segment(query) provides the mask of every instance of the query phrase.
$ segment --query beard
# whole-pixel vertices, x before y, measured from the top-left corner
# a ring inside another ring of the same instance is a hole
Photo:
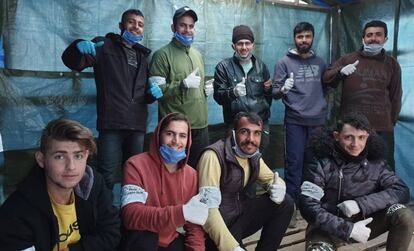
[[[312,46],[313,41],[312,43],[308,45],[309,44],[302,44],[300,47],[296,42],[295,44],[297,51],[301,54],[305,54],[309,52]]]

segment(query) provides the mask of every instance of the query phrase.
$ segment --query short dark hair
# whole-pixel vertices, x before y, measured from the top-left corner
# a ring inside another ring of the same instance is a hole
[[[237,130],[239,123],[240,119],[244,117],[247,118],[247,119],[250,123],[258,125],[262,127],[263,127],[263,121],[260,116],[256,113],[250,112],[243,112],[243,111],[236,114],[234,119],[233,126],[234,130]]]
[[[365,37],[365,32],[367,28],[372,27],[382,27],[384,30],[385,37],[387,37],[388,32],[386,23],[382,22],[384,21],[377,20],[373,20],[365,24],[362,35],[362,37]]]
[[[306,31],[311,31],[313,36],[314,36],[314,29],[313,25],[307,22],[302,22],[298,23],[295,27],[293,31],[294,34],[293,35],[295,38],[296,34]]]
[[[92,132],[86,127],[76,121],[67,119],[58,119],[50,121],[44,129],[43,129],[40,141],[40,150],[44,155],[50,147],[51,140],[64,141],[71,141],[75,142],[89,150],[89,153],[92,154],[96,153],[96,144],[94,140]]]
[[[167,114],[162,120],[160,127],[159,132],[162,132],[165,128],[169,126],[169,124],[173,121],[183,121],[187,123],[189,131],[191,129],[190,122],[188,118],[183,114],[178,112],[174,112],[174,113]]]
[[[369,121],[366,116],[360,113],[356,112],[352,112],[344,115],[342,119],[338,120],[336,126],[335,131],[340,132],[341,132],[345,124],[351,125],[353,127],[359,130],[364,130],[368,132],[369,134],[371,131],[371,127]]]
[[[121,20],[121,22],[123,25],[129,15],[134,14],[132,15],[140,16],[144,18],[144,16],[142,12],[138,9],[129,9],[125,11],[122,15]]]

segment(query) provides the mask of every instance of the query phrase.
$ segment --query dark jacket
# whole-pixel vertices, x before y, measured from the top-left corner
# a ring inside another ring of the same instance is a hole
[[[18,188],[4,203],[0,208],[0,246],[3,251],[11,250],[15,251],[34,246],[37,251],[51,251],[58,242],[58,223],[53,211],[49,196],[47,191],[44,170],[38,167],[34,167],[24,181],[20,184]],[[92,171],[92,168],[87,167],[87,171],[79,184],[75,189],[75,205],[78,223],[81,239],[78,243],[69,245],[70,251],[76,251],[115,250],[120,240],[120,219],[117,210],[112,206],[111,193],[107,189],[101,176],[97,173]]]
[[[353,226],[353,222],[361,220],[380,210],[385,209],[394,204],[399,203],[405,203],[409,201],[409,188],[395,174],[387,169],[384,159],[385,153],[385,143],[381,138],[373,133],[370,134],[365,151],[367,155],[358,162],[346,161],[342,154],[340,154],[335,146],[334,140],[332,136],[332,132],[323,131],[309,140],[309,149],[314,156],[310,162],[306,166],[304,173],[304,180],[312,183],[323,189],[325,195],[319,200],[303,194],[299,195],[299,207],[302,215],[309,223],[322,230],[344,240],[349,240]],[[361,212],[357,215],[347,219],[337,207],[338,204],[347,200],[355,200],[360,208]]]
[[[76,46],[80,39],[76,40],[63,52],[62,57],[63,63],[69,68],[76,71],[81,71],[88,67],[93,67],[97,92],[96,96],[97,100],[96,104],[97,110],[97,130],[116,130],[120,129],[131,130],[136,130],[145,132],[146,128],[147,112],[147,103],[152,103],[155,99],[147,93],[148,86],[147,85],[148,67],[147,58],[151,51],[147,48],[139,44],[134,45],[133,48],[136,52],[138,66],[136,77],[132,80],[129,71],[126,55],[123,48],[121,36],[113,33],[109,33],[104,37],[96,37],[91,41],[95,42],[104,41],[104,45],[96,48],[96,56],[80,53]]]
[[[270,116],[270,108],[272,100],[272,87],[268,90],[264,90],[264,82],[270,79],[270,74],[265,64],[259,59],[252,56],[253,67],[248,73],[246,78],[244,71],[237,58],[233,56],[233,57],[225,59],[218,64],[215,69],[214,82],[214,99],[218,104],[223,106],[223,112],[224,122],[231,125],[236,114],[241,111],[257,113],[266,124]],[[243,77],[245,77],[246,92],[246,96],[236,97],[233,90],[238,83],[241,82]]]
[[[220,140],[206,148],[206,150],[213,150],[216,154],[220,163],[221,170],[220,185],[220,189],[222,198],[219,210],[227,226],[232,225],[232,221],[234,220],[242,214],[242,207],[243,201],[253,196],[251,192],[253,191],[259,174],[261,153],[249,159],[249,163],[251,168],[250,176],[246,185],[243,187],[244,176],[245,174],[242,168],[239,164],[232,149],[231,137],[228,137],[224,140]]]

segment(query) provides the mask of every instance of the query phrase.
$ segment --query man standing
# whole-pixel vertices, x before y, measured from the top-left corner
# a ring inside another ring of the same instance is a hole
[[[388,170],[384,157],[385,142],[370,128],[369,122],[363,114],[350,113],[338,121],[336,128],[332,130],[324,130],[310,139],[310,149],[313,153],[314,157],[305,170],[304,181],[299,198],[301,214],[309,223],[306,235],[306,250],[321,250],[334,251],[339,244],[346,242],[357,242],[364,243],[388,231],[386,250],[393,251],[407,251],[409,246],[414,228],[413,214],[410,209],[401,204],[409,202],[409,188],[393,172]]]
[[[394,142],[393,129],[397,121],[401,108],[402,89],[401,82],[401,70],[397,61],[392,57],[387,55],[383,47],[388,38],[387,35],[387,26],[383,21],[374,20],[365,24],[362,35],[362,39],[363,47],[358,51],[346,55],[342,57],[328,68],[323,77],[323,83],[336,88],[342,80],[342,95],[340,109],[341,115],[351,112],[359,112],[365,115],[368,119],[372,127],[379,135],[385,139],[388,144],[389,152],[387,159],[392,169],[394,166]]]
[[[169,113],[174,112],[179,112],[188,117],[191,123],[192,146],[190,150],[189,165],[195,167],[198,157],[203,149],[208,145],[208,123],[207,96],[212,93],[212,82],[204,83],[204,63],[201,55],[196,49],[191,46],[194,40],[195,28],[195,23],[198,19],[196,13],[186,5],[176,10],[171,27],[172,32],[174,33],[173,38],[170,43],[155,52],[150,63],[150,83],[160,87],[163,95],[158,101],[158,118],[160,119]]]
[[[64,64],[72,70],[81,71],[88,67],[93,67],[97,91],[97,128],[99,132],[98,141],[98,157],[97,170],[102,173],[108,188],[113,189],[114,183],[122,181],[117,176],[125,160],[135,154],[142,152],[146,128],[147,112],[147,104],[158,98],[162,95],[158,87],[154,86],[150,88],[146,85],[148,72],[147,57],[152,51],[138,43],[143,40],[144,24],[144,17],[141,11],[131,8],[123,13],[119,26],[121,34],[108,33],[105,37],[95,37],[92,41],[77,39],[64,52],[62,56]]]
[[[297,202],[297,197],[300,192],[300,186],[302,182],[302,173],[304,164],[305,146],[308,139],[312,132],[324,125],[327,113],[327,105],[321,80],[322,75],[325,70],[326,66],[324,62],[321,58],[316,56],[315,52],[311,49],[314,37],[314,28],[312,24],[305,22],[301,22],[296,25],[293,31],[294,35],[294,40],[296,48],[288,50],[288,54],[284,57],[275,65],[273,94],[275,99],[281,99],[285,105],[284,127],[285,131],[285,178],[287,185],[287,193]],[[295,215],[291,226],[293,227],[295,223]]]
[[[210,208],[207,222],[202,226],[209,236],[206,246],[207,250],[234,251],[240,251],[244,250],[242,239],[247,237],[262,229],[261,235],[256,250],[277,250],[290,221],[293,211],[293,202],[289,196],[285,195],[286,189],[284,181],[278,177],[278,173],[273,173],[263,160],[259,151],[263,126],[261,118],[255,113],[240,112],[235,116],[233,133],[225,139],[220,140],[206,148],[202,155],[198,164],[199,184],[199,189],[202,199]],[[256,196],[248,193],[257,182],[263,185],[268,193]]]
[[[262,151],[266,148],[269,143],[269,129],[268,120],[270,116],[270,108],[272,100],[272,84],[269,72],[265,64],[259,59],[252,54],[255,46],[253,33],[249,26],[240,25],[233,27],[232,43],[232,47],[234,51],[233,57],[225,59],[216,66],[214,80],[214,99],[218,104],[223,106],[223,113],[224,121],[229,132],[233,129],[233,121],[236,114],[241,111],[248,112],[255,112],[260,116],[263,122],[263,130],[260,149]]]
[[[103,179],[100,175],[87,165],[88,156],[95,153],[96,149],[92,133],[78,122],[62,119],[50,122],[43,131],[40,142],[40,150],[34,154],[38,166],[33,167],[26,178],[4,203],[0,208],[0,246],[2,250],[54,250],[61,251],[90,250],[115,250],[121,238],[120,229],[120,221],[117,210],[112,206],[111,193],[106,187]]]

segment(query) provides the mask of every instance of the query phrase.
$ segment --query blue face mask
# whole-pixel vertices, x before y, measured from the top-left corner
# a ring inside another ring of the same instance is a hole
[[[182,44],[186,46],[188,46],[192,44],[194,39],[194,37],[192,36],[185,36],[176,31],[174,34],[174,37]]]
[[[185,149],[184,149],[181,151],[179,151],[175,150],[164,144],[163,143],[160,147],[160,153],[164,161],[168,164],[176,164],[180,161],[186,157]]]
[[[143,35],[135,35],[126,30],[122,33],[122,37],[128,44],[133,45],[134,45],[142,41],[144,37]]]

